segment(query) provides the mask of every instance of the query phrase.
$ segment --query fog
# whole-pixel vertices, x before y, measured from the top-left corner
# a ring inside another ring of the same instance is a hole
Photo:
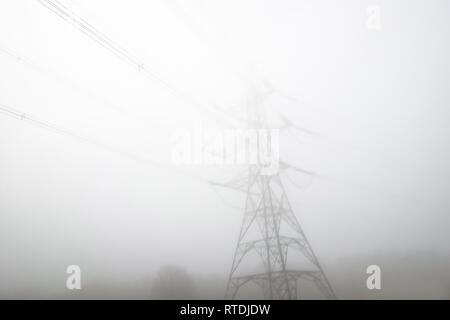
[[[0,1],[0,106],[18,111],[19,117],[0,109],[0,298],[162,298],[151,294],[161,270],[171,266],[190,279],[193,290],[186,298],[223,298],[244,210],[245,193],[211,185],[208,181],[228,182],[245,168],[241,165],[174,165],[172,160],[173,134],[177,129],[193,130],[199,123],[206,128],[241,128],[249,95],[268,94],[264,101],[271,127],[282,128],[284,117],[297,126],[280,130],[280,160],[317,174],[314,179],[292,170],[281,176],[294,211],[337,296],[344,299],[450,299],[450,221],[449,178],[450,26],[448,1],[400,0],[391,1],[201,0],[112,1],[59,0],[146,65],[144,72],[109,51],[36,0]],[[375,264],[382,268],[382,290],[366,289],[366,267]],[[82,290],[66,290],[66,267],[78,264],[82,273]],[[373,4],[381,8],[381,29],[367,28],[367,8]],[[34,117],[77,133],[68,134],[29,120]],[[248,297],[258,296],[250,290]]]

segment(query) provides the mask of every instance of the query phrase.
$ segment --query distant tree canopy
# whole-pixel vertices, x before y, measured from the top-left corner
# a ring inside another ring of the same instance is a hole
[[[152,286],[151,295],[151,299],[191,299],[195,298],[195,287],[193,278],[188,274],[186,270],[180,267],[176,266],[163,266],[158,272]]]

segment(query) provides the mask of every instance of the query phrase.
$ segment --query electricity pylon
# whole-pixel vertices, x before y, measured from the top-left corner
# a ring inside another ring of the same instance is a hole
[[[239,291],[246,285],[252,282],[260,286],[266,299],[298,299],[299,283],[301,279],[312,281],[327,299],[332,299],[336,298],[332,288],[325,275],[322,268],[295,215],[290,204],[280,176],[280,170],[286,169],[286,165],[280,162],[280,169],[274,174],[265,174],[261,165],[249,165],[246,173],[240,178],[221,185],[246,192],[246,201],[244,214],[230,273],[225,298],[230,299],[235,299]],[[267,122],[260,106],[261,100],[251,102],[252,106],[248,110],[248,127],[257,129],[268,128]],[[255,253],[261,259],[260,270],[256,271],[254,264],[250,257]],[[250,262],[251,267],[245,268],[244,262]]]

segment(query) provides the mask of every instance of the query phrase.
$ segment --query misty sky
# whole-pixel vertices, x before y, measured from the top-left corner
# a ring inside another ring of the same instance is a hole
[[[0,1],[0,103],[96,139],[130,153],[166,164],[161,167],[136,161],[0,113],[0,291],[45,287],[54,292],[64,287],[66,265],[78,264],[89,279],[105,278],[126,279],[149,275],[164,264],[176,264],[197,272],[228,275],[246,197],[237,192],[213,188],[202,180],[228,181],[241,171],[242,167],[172,167],[170,136],[178,128],[191,128],[199,121],[210,127],[239,127],[239,123],[218,110],[240,115],[252,90],[262,88],[261,77],[271,82],[275,90],[264,102],[275,127],[281,114],[300,127],[319,133],[315,137],[295,129],[282,130],[280,156],[290,163],[320,174],[307,189],[294,186],[307,184],[309,178],[293,171],[282,176],[293,208],[325,270],[332,267],[332,261],[349,255],[399,251],[432,251],[448,255],[450,239],[449,161],[450,41],[449,1],[400,1],[196,0],[114,1],[60,0],[66,5],[141,60],[156,73],[209,108],[212,117],[175,96],[155,79],[148,79],[36,1]],[[381,6],[381,31],[366,28],[366,7],[375,4]],[[20,60],[5,52],[18,54]]]

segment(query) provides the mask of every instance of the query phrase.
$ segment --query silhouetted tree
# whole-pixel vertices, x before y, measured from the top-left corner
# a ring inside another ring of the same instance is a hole
[[[163,266],[158,272],[154,281],[151,292],[151,299],[191,299],[195,298],[195,287],[193,278],[188,274],[186,270],[177,266]]]

